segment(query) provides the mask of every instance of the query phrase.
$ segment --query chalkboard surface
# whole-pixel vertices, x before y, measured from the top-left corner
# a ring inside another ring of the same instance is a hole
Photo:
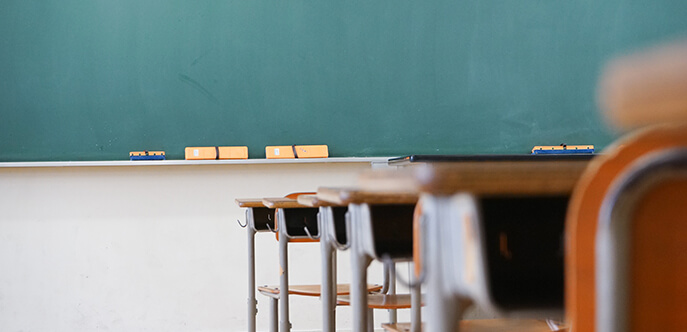
[[[471,154],[528,153],[533,145],[594,144],[600,150],[616,136],[605,127],[595,103],[596,82],[604,63],[616,55],[687,36],[687,0],[564,0],[436,0],[418,1],[396,0],[337,1],[329,0],[145,0],[5,0],[0,3],[0,161],[107,160],[127,159],[129,150],[165,150],[169,159],[182,159],[185,146],[248,145],[251,158],[263,158],[265,145],[329,144],[331,156],[380,156],[414,154]]]

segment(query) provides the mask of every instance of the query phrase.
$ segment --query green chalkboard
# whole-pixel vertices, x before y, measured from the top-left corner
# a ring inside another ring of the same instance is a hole
[[[533,145],[582,144],[607,145],[617,135],[606,129],[595,104],[596,83],[603,64],[614,56],[687,36],[687,0],[429,0],[419,1],[397,0],[164,0],[3,0],[0,4],[0,161],[107,160],[127,159],[129,150],[166,150],[169,159],[182,159],[185,146],[248,145],[251,158],[263,158],[265,145],[329,144],[331,156],[383,156],[409,154],[527,153]]]

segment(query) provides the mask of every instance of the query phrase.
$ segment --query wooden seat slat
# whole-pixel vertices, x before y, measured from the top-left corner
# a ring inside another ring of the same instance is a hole
[[[289,285],[289,294],[293,295],[310,296],[319,297],[321,294],[321,285],[317,284],[313,285]],[[265,293],[276,295],[280,294],[279,286],[262,286],[257,288],[260,292]],[[338,284],[337,287],[337,295],[346,295],[350,294],[350,284]],[[368,292],[377,292],[381,290],[383,286],[374,284],[370,284],[368,287]]]
[[[368,294],[368,307],[374,309],[409,309],[411,306],[411,299],[410,294]],[[337,297],[337,305],[350,305],[351,301],[349,295],[345,295]]]
[[[550,332],[555,331],[564,332],[569,331],[567,327],[556,324],[549,325],[546,321],[542,320],[526,319],[479,319],[475,320],[462,320],[460,323],[460,332],[492,332],[496,331],[501,332]],[[396,324],[382,324],[382,327],[389,332],[409,332],[411,327],[411,323],[398,323]],[[424,332],[424,323],[422,329]]]

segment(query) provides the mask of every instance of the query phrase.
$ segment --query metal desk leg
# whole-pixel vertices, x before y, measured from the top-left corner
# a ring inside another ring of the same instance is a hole
[[[360,205],[352,204],[349,208],[349,214],[351,230],[351,238],[348,239],[351,246],[351,268],[352,272],[351,285],[351,302],[353,313],[353,324],[352,328],[354,332],[363,332],[367,330],[368,311],[367,296],[367,269],[372,260],[364,251],[362,246],[360,211]]]
[[[247,301],[248,309],[248,320],[247,324],[248,332],[256,332],[256,327],[257,303],[256,297],[255,274],[255,249],[254,240],[256,232],[254,224],[254,220],[252,211],[252,207],[246,210],[246,221],[248,252],[248,297]]]
[[[318,215],[320,238],[320,242],[322,261],[322,276],[321,295],[323,319],[323,331],[328,332],[335,332],[335,327],[336,285],[334,281],[335,267],[333,256],[333,248],[328,236],[328,213],[331,210],[325,207],[320,207]]]
[[[367,331],[370,332],[374,332],[374,311],[372,308],[368,308],[367,313],[368,313],[367,326]]]
[[[332,272],[331,283],[333,286],[331,291],[332,311],[332,318],[331,323],[333,330],[331,331],[336,331],[336,310],[338,293],[337,286],[338,285],[337,278],[337,250],[332,248],[331,258],[332,256]]]
[[[427,326],[427,330],[431,332],[438,331],[458,331],[459,312],[461,308],[458,298],[450,292],[446,286],[444,272],[442,266],[442,256],[444,244],[442,244],[441,227],[442,222],[450,222],[448,208],[451,199],[443,197],[430,197],[423,202],[425,210],[427,214],[426,225],[426,232],[423,239],[427,253],[425,262],[427,275],[427,307],[428,313]]]
[[[421,284],[417,283],[415,286],[410,288],[411,296],[411,328],[410,332],[421,332]],[[411,263],[410,276],[411,283],[415,283],[417,282],[414,271],[414,265],[415,264]]]
[[[388,268],[389,268],[389,285],[388,294],[393,295],[397,294],[396,293],[396,263],[392,263]],[[396,324],[397,322],[397,310],[395,309],[390,309],[388,310],[389,316],[389,323],[392,324]]]
[[[289,299],[288,266],[288,236],[286,233],[286,223],[283,217],[283,213],[278,213],[277,221],[278,219],[279,245],[280,281],[280,290],[279,294],[280,300],[279,310],[280,326],[280,331],[285,332],[290,331],[291,325],[289,319]]]

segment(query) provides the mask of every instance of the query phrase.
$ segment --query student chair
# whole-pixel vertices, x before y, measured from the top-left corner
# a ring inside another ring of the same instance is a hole
[[[574,192],[567,217],[566,286],[566,312],[571,331],[682,331],[687,325],[687,193],[687,44],[669,46],[614,61],[607,69],[602,79],[601,100],[607,116],[617,128],[635,131],[617,141],[589,165]]]

